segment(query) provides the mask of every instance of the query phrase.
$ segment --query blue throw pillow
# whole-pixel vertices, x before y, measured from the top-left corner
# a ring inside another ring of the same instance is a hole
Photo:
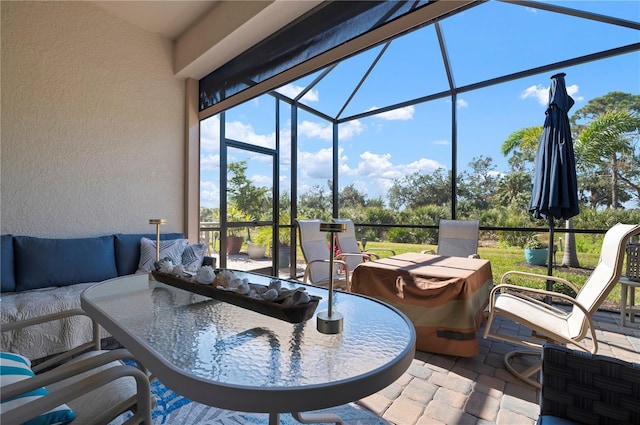
[[[21,291],[56,286],[65,286],[78,283],[97,282],[117,277],[114,248],[114,236],[106,236],[77,239],[51,239],[22,236],[14,236],[14,249],[16,272],[16,290]]]
[[[136,273],[140,260],[141,239],[144,237],[155,241],[157,235],[153,234],[115,234],[115,247],[116,265],[119,276],[122,276]],[[160,239],[163,240],[184,239],[184,234],[180,233],[170,233],[162,234],[161,232]]]
[[[1,292],[12,292],[16,290],[14,261],[13,240],[12,235],[1,235],[0,260],[1,260],[0,267],[0,274]]]
[[[18,354],[1,352],[0,355],[0,388],[16,382],[36,376],[31,369],[31,364],[28,359]],[[37,417],[25,422],[26,425],[66,424],[74,420],[77,415],[65,404],[63,404]],[[25,408],[24,405],[49,394],[49,392],[43,387],[2,402],[2,411],[6,412],[18,408]]]

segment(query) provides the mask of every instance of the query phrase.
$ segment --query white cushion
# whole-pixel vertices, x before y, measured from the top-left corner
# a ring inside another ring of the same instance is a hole
[[[76,414],[76,418],[71,425],[81,425],[85,424],[89,425],[95,423],[96,415],[100,414],[132,397],[135,397],[137,393],[136,379],[130,376],[125,376],[117,379],[108,383],[73,400],[68,401],[68,405]],[[91,370],[48,386],[49,390],[53,392],[57,389],[85,379],[91,375],[108,368],[123,365],[121,361],[114,361],[105,365],[97,367]],[[103,350],[98,351],[91,351],[75,358],[67,363],[72,363],[90,357],[96,356],[106,352]]]
[[[29,359],[18,354],[1,352],[0,355],[0,388],[16,382],[24,380],[35,376],[31,369],[31,363]],[[63,404],[25,423],[29,425],[65,424],[74,420],[77,416],[67,404]],[[49,394],[49,391],[43,387],[2,403],[2,411],[6,412],[15,409]]]

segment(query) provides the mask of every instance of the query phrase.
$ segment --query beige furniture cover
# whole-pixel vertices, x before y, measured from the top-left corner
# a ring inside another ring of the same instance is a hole
[[[421,351],[467,357],[476,356],[479,352],[477,331],[484,319],[484,310],[488,302],[489,293],[493,285],[491,266],[488,260],[412,253],[406,253],[382,259],[363,263],[354,270],[352,277],[352,292],[363,294],[383,300],[405,313],[415,326],[417,337],[416,348]]]

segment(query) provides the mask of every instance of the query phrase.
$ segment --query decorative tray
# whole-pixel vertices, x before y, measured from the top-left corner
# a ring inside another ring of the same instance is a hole
[[[158,281],[171,286],[229,303],[244,308],[272,317],[292,323],[300,323],[308,320],[312,318],[321,298],[317,296],[309,296],[310,300],[304,304],[292,305],[288,305],[282,301],[271,301],[253,298],[247,295],[243,295],[229,290],[219,289],[215,286],[211,284],[201,284],[189,278],[182,278],[171,274],[158,271],[152,271],[153,277]]]

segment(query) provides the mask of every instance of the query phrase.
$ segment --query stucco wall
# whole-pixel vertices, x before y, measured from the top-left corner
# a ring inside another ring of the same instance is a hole
[[[117,232],[153,232],[154,228],[148,224],[149,218],[168,218],[168,223],[162,231],[183,231],[183,160],[184,82],[173,76],[170,40],[138,28],[86,2],[13,2],[1,1],[1,205],[1,233],[54,237],[78,237]]]

